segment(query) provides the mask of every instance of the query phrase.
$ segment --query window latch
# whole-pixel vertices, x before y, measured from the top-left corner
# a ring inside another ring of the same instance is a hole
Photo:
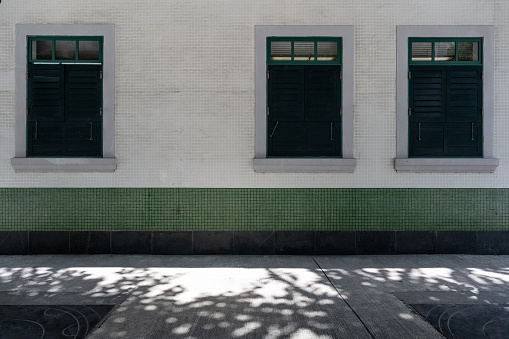
[[[275,126],[270,136],[270,138],[272,138],[278,125],[278,121],[277,121]]]
[[[408,108],[408,115],[411,116],[411,108]]]
[[[90,122],[90,138],[87,140],[93,140],[93,124],[94,123]]]
[[[267,106],[266,112],[267,116],[270,114],[269,106],[268,108]]]

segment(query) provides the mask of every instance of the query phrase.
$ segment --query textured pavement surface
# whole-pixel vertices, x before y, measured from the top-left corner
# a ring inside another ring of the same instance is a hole
[[[454,328],[462,328],[461,321],[471,322],[468,313],[479,314],[482,304],[490,309],[481,320],[488,324],[487,338],[494,337],[506,330],[504,320],[504,306],[509,304],[509,256],[439,255],[362,256],[182,256],[90,255],[77,256],[61,255],[40,255],[36,256],[0,256],[0,305],[88,305],[116,305],[86,338],[366,338],[443,338],[442,334],[421,313],[440,310],[453,316]],[[467,334],[457,332],[455,337],[470,339]],[[3,333],[0,327],[0,338],[9,338],[9,333]],[[430,314],[430,321],[436,323],[436,313]],[[461,317],[456,317],[454,308],[461,309]],[[69,326],[67,335],[74,333]]]

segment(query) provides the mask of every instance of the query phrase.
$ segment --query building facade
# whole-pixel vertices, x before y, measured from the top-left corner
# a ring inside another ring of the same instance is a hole
[[[509,3],[504,0],[467,0],[317,1],[147,1],[5,0],[0,3],[0,235],[0,254],[54,253],[255,254],[286,254],[509,253],[509,167],[508,130],[509,86]]]

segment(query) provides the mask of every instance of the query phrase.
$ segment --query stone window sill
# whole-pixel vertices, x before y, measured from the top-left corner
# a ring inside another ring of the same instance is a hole
[[[395,158],[395,168],[397,172],[410,172],[417,173],[428,172],[451,173],[493,173],[499,165],[499,159],[493,158],[449,158],[445,159],[435,158]]]
[[[12,158],[11,163],[16,173],[17,172],[97,172],[114,172],[117,165],[116,158],[22,158]]]

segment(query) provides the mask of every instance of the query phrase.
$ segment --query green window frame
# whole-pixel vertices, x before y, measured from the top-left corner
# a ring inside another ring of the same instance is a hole
[[[483,59],[483,38],[470,38],[448,37],[443,37],[439,38],[433,37],[416,37],[414,38],[409,38],[408,49],[408,61],[409,65],[459,65],[482,65]],[[454,60],[448,61],[442,61],[436,60],[436,44],[442,42],[450,42],[454,43]],[[478,60],[467,61],[465,60],[459,60],[459,47],[460,43],[477,43],[478,49]],[[421,61],[412,60],[413,50],[413,43],[431,43],[430,58],[432,60],[425,61],[421,60]]]
[[[26,116],[26,157],[50,157],[101,158],[103,154],[103,56],[103,37],[97,36],[27,36],[27,94],[26,101],[27,105]],[[57,45],[59,41],[74,42],[74,58],[58,58],[57,53]],[[51,58],[47,48],[45,58],[34,58],[32,47],[36,41],[48,41],[51,47]],[[85,57],[80,58],[80,42],[97,42],[98,48],[92,55],[97,54],[95,58]]]
[[[342,37],[267,37],[267,65],[342,65]],[[337,42],[336,60],[317,60],[321,57],[318,54],[318,44],[322,42]],[[290,60],[273,60],[272,55],[272,42],[288,42],[290,45]],[[295,45],[300,42],[309,43],[313,43],[313,54],[314,52],[313,60],[295,60]]]
[[[103,63],[103,37],[95,36],[29,36],[27,43],[27,50],[28,63],[35,63],[33,62],[42,63]],[[75,55],[74,59],[60,59],[56,57],[56,41],[70,41],[75,43]],[[52,44],[51,59],[39,59],[33,58],[33,42],[38,41],[48,41]],[[80,59],[80,42],[94,42],[98,42],[99,48],[97,59]]]
[[[408,136],[409,157],[417,158],[422,157],[466,158],[471,157],[483,157],[483,38],[428,37],[408,38],[408,79]],[[414,58],[413,43],[425,43],[429,48],[424,61],[421,54],[420,59]],[[460,60],[460,45],[468,47],[469,43],[472,49],[477,45],[477,54],[473,53],[470,60]],[[446,55],[437,56],[436,51],[439,43],[450,43]],[[453,60],[442,60],[447,57]]]
[[[341,125],[342,108],[341,50],[343,40],[339,37],[283,37],[267,37],[267,157],[302,157],[306,158],[319,157],[342,157],[342,130]],[[282,57],[273,58],[272,53],[273,42],[279,42],[280,46],[284,46],[286,54]],[[309,56],[307,60],[303,57],[298,58],[296,51],[299,47],[299,43],[309,51]],[[327,53],[321,53],[318,47],[327,46]]]

